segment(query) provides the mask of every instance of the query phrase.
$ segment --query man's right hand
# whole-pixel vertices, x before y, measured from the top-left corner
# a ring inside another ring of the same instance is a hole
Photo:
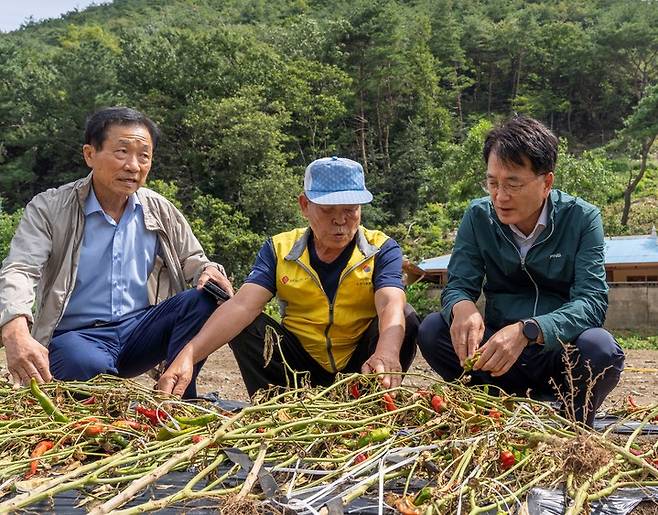
[[[7,366],[15,384],[28,385],[32,376],[40,383],[48,382],[52,380],[49,368],[48,350],[30,335],[26,318],[21,316],[10,321],[2,327],[2,339],[6,352]]]
[[[471,301],[464,300],[456,303],[452,309],[453,318],[450,327],[450,333],[453,347],[460,361],[462,367],[466,358],[474,355],[478,348],[483,338],[485,329],[484,321],[475,304]]]

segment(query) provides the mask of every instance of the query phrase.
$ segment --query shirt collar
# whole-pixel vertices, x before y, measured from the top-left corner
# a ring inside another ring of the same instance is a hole
[[[534,228],[530,234],[526,236],[516,225],[510,224],[509,226],[513,233],[519,237],[523,240],[531,239],[537,235],[542,230],[547,226],[548,218],[548,202],[545,200],[543,204],[543,207],[536,224]]]
[[[93,184],[90,189],[89,194],[85,202],[85,207],[84,211],[85,217],[93,213],[98,212],[104,213],[104,212],[95,194]],[[134,193],[128,197],[128,201],[126,209],[134,211],[139,204],[141,207],[141,203],[137,195]]]

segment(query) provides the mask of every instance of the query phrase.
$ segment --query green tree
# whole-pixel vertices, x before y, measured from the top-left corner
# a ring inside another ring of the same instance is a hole
[[[463,142],[451,144],[446,151],[446,156],[444,161],[438,169],[430,170],[423,184],[420,194],[422,198],[429,202],[446,202],[449,200],[462,201],[485,195],[480,186],[484,179],[486,166],[483,160],[482,150],[486,134],[494,127],[488,119],[481,119],[469,129]]]
[[[217,101],[208,99],[199,101],[191,108],[183,122],[189,133],[191,146],[185,150],[184,160],[188,163],[193,182],[203,191],[235,205],[250,219],[252,228],[256,233],[272,234],[295,225],[299,220],[296,197],[301,188],[301,174],[296,174],[286,166],[286,154],[282,151],[286,137],[284,130],[289,121],[289,115],[281,103],[268,101],[264,96],[261,87],[244,87],[235,96]]]
[[[562,190],[573,195],[577,195],[594,204],[601,207],[607,204],[615,189],[614,167],[610,160],[601,152],[587,151],[578,156],[568,152],[566,141],[561,139],[554,187]]]
[[[11,241],[24,211],[21,209],[11,214],[0,210],[0,263],[4,260],[8,253]]]
[[[627,225],[631,204],[632,196],[645,174],[650,153],[658,135],[658,83],[648,89],[631,115],[625,120],[623,128],[619,135],[620,143],[631,152],[633,157],[639,158],[639,165],[637,169],[629,167],[628,179],[624,193],[624,207],[621,217],[621,226]]]

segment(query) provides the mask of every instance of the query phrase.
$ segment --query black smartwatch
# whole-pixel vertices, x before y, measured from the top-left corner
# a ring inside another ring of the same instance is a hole
[[[538,323],[533,319],[526,319],[521,321],[523,325],[522,330],[524,337],[528,339],[528,344],[536,343],[540,333],[540,329]]]

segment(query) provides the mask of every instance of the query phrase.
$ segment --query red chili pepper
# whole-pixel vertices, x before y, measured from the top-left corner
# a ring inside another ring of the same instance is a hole
[[[54,447],[54,443],[49,440],[41,440],[35,447],[31,454],[32,462],[31,462],[29,471],[25,475],[25,479],[28,479],[36,474],[39,460],[37,458],[41,457],[43,454]]]
[[[633,396],[632,395],[628,395],[627,397],[628,409],[629,412],[633,412],[639,410],[640,408],[637,404]]]
[[[166,422],[169,418],[166,412],[162,410],[150,408],[146,408],[142,406],[138,406],[134,409],[140,414],[144,416],[149,420],[152,425],[158,425],[162,422]]]
[[[368,456],[367,453],[359,453],[354,459],[354,463],[357,464],[361,463],[367,460]]]
[[[420,515],[420,512],[407,497],[403,497],[405,498],[400,498],[395,501],[394,505],[397,510],[403,515]]]
[[[95,417],[87,417],[76,422],[73,427],[77,429],[80,428],[84,428],[83,434],[86,436],[93,437],[98,436],[103,433],[107,430],[107,426],[105,424],[101,423],[99,419]]]
[[[441,396],[437,395],[433,395],[431,401],[432,408],[433,408],[435,412],[440,413],[446,410],[446,405],[444,400]]]
[[[84,405],[92,405],[96,403],[96,401],[95,396],[91,396],[81,401],[80,403]]]
[[[352,398],[357,399],[360,397],[360,393],[358,383],[355,382],[350,385],[350,394]]]
[[[193,444],[196,444],[203,440],[205,437],[202,435],[192,435],[191,440]],[[212,443],[208,445],[209,448],[213,447],[217,447],[220,446],[216,443]]]
[[[496,409],[494,408],[493,408],[489,410],[488,415],[491,418],[497,420],[501,418],[502,417],[502,413]]]
[[[386,393],[383,395],[383,399],[387,411],[395,411],[397,408],[393,399],[390,394]]]
[[[500,465],[503,470],[507,470],[513,467],[516,462],[516,458],[512,452],[508,450],[505,450],[500,453],[499,457],[499,461]]]

